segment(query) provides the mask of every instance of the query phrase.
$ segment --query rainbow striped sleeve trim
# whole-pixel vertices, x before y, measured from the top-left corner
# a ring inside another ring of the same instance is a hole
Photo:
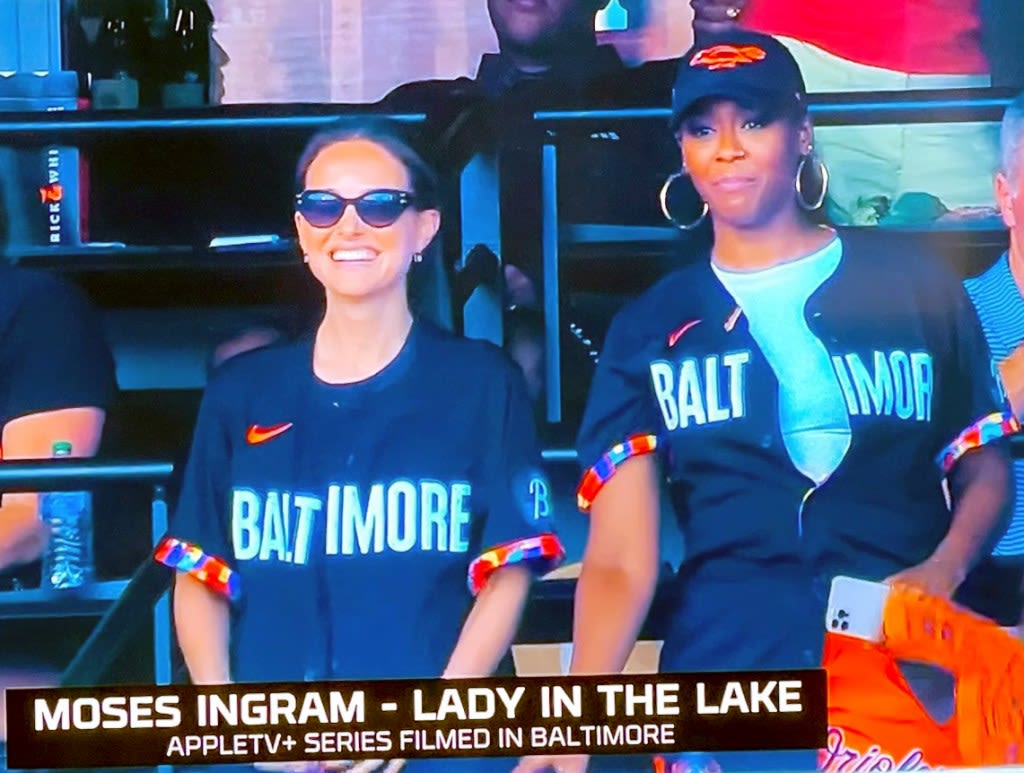
[[[963,431],[938,455],[937,462],[944,474],[948,474],[960,459],[968,452],[989,443],[1017,433],[1021,430],[1021,423],[1009,412],[997,412],[983,417]]]
[[[636,435],[615,446],[598,460],[584,475],[577,491],[577,506],[583,512],[588,512],[600,490],[612,477],[618,467],[630,458],[654,452],[657,447],[657,439],[655,435]]]
[[[220,559],[205,553],[197,546],[174,538],[168,537],[163,540],[157,548],[154,555],[155,560],[164,565],[192,576],[213,592],[234,602],[239,596],[240,577]]]
[[[482,554],[471,563],[468,572],[468,585],[474,596],[481,591],[492,574],[499,569],[511,565],[527,563],[536,574],[544,574],[556,568],[564,559],[565,549],[557,536],[551,532],[503,544],[488,550]]]

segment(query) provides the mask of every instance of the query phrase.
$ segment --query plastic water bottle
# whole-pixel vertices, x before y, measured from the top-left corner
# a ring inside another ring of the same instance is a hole
[[[92,498],[90,492],[70,492],[60,491],[44,493],[40,495],[40,513],[42,520],[50,526],[52,532],[48,549],[44,556],[42,568],[41,584],[43,588],[58,589],[76,588],[92,581],[94,572],[93,561]],[[68,442],[56,442],[53,447],[53,458],[70,457],[73,446]]]

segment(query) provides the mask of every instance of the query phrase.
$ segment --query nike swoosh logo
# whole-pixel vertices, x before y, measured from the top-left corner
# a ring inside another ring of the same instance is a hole
[[[288,422],[265,427],[255,424],[250,426],[246,434],[246,441],[251,445],[261,444],[273,439],[283,434],[293,427],[293,422]]]
[[[684,334],[697,325],[703,320],[693,320],[685,324],[669,335],[668,340],[668,347],[672,348]]]

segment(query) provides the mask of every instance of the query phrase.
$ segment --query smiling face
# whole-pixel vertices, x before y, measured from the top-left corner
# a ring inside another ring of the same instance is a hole
[[[701,197],[707,202],[715,222],[737,228],[763,227],[781,216],[791,215],[796,208],[794,182],[800,156],[810,152],[811,128],[807,119],[796,123],[786,118],[774,119],[729,101],[720,100],[702,106],[683,121],[680,131],[683,165]]]
[[[335,224],[324,227],[313,226],[301,213],[296,213],[295,221],[299,242],[312,273],[324,287],[329,296],[352,301],[405,293],[405,284],[413,254],[424,251],[439,228],[439,213],[435,210],[418,211],[410,205],[390,226],[372,227],[360,218],[354,206],[348,206]],[[347,199],[355,199],[371,191],[387,190],[413,193],[408,171],[398,159],[383,147],[368,139],[347,139],[328,146],[315,157],[306,172],[304,189],[330,192]]]

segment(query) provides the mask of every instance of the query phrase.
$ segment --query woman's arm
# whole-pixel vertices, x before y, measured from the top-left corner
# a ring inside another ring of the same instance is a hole
[[[972,569],[978,559],[991,550],[1008,525],[1012,514],[1014,487],[1008,450],[997,445],[981,447],[965,455],[954,468],[950,476],[951,497],[953,502],[953,517],[948,533],[933,555],[934,559],[947,561],[960,567],[965,574]]]
[[[621,673],[635,644],[653,598],[657,583],[659,563],[659,491],[656,459],[649,454],[635,457],[624,462],[603,486],[591,506],[589,534],[576,591],[573,641],[574,650],[569,673],[582,675]],[[540,755],[523,758],[512,773],[543,773],[554,770],[563,773],[586,773],[590,761],[587,755]]]
[[[626,460],[601,490],[591,508],[589,534],[576,591],[574,629],[574,651],[570,672],[574,674],[621,673],[634,646],[654,595],[659,571],[659,490],[657,478],[657,463],[652,454]]]
[[[482,677],[491,675],[512,644],[528,595],[532,579],[530,571],[525,567],[513,565],[498,570],[490,577],[478,596],[462,629],[443,676],[447,679]]]
[[[73,457],[91,457],[95,455],[101,440],[106,414],[101,407],[74,407],[30,414],[12,420],[3,427],[2,440],[3,458],[9,460],[50,459],[54,442],[66,441],[71,443]],[[40,521],[38,494],[31,492],[4,494],[0,500],[0,569],[34,561],[43,553],[49,536],[49,527]]]
[[[180,572],[175,574],[173,599],[175,630],[192,682],[197,685],[224,684],[231,681],[229,654],[229,603],[227,599],[214,593],[195,578]]]

